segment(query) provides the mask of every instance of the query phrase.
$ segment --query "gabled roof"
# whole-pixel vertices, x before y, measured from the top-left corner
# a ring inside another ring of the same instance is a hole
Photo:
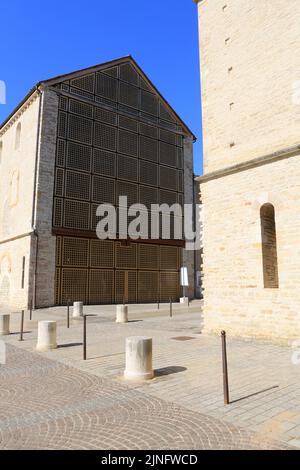
[[[175,111],[157,89],[148,77],[139,66],[131,55],[100,64],[55,77],[38,82],[7,118],[0,126],[0,130],[11,118],[16,112],[30,97],[36,90],[42,89],[45,87],[55,85],[65,81],[72,80],[90,74],[123,64],[130,63],[131,65],[143,79],[153,93],[157,95],[174,119],[184,130],[188,134],[196,140],[195,136],[186,124],[182,120]]]

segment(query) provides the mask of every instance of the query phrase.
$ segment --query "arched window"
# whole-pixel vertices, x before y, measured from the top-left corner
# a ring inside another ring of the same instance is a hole
[[[3,145],[3,143],[1,140],[0,143],[0,166],[2,162]]]
[[[276,227],[275,220],[275,214],[274,205],[267,203],[262,206],[260,212],[261,226],[262,248],[263,275],[265,288],[278,288],[279,286],[278,272],[277,255]]]
[[[21,123],[19,122],[16,129],[15,140],[15,149],[18,149],[20,147],[21,137]]]

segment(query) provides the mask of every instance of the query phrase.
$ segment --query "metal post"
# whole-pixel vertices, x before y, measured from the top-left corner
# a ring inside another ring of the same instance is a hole
[[[226,341],[226,332],[222,330],[221,334],[222,350],[222,355],[223,375],[223,382],[224,400],[224,404],[227,405],[230,403],[229,398],[228,374],[227,360]]]
[[[19,341],[23,341],[23,337],[24,323],[24,310],[22,310],[21,315],[21,321],[20,334]]]
[[[160,307],[160,303],[158,298],[157,303],[157,308],[159,311]]]
[[[188,295],[188,307],[190,307],[190,300]]]
[[[170,317],[171,319],[173,315],[172,308],[172,300],[170,297]]]
[[[87,358],[87,350],[86,339],[87,341],[86,334],[86,320],[87,316],[85,314],[83,317],[83,360],[86,360]]]
[[[71,327],[70,326],[70,300],[68,300],[67,303],[67,328]]]
[[[128,302],[128,271],[125,271],[124,274],[124,286],[123,301],[123,305],[127,304]]]
[[[30,301],[29,310],[29,316],[30,322],[32,319],[32,311],[33,309],[32,304],[32,300]]]

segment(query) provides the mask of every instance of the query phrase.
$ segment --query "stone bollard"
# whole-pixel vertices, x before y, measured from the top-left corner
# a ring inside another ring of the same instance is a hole
[[[83,302],[74,302],[73,305],[73,313],[72,315],[74,319],[81,319],[79,318],[83,317]]]
[[[36,348],[37,351],[47,351],[58,348],[57,347],[56,336],[56,321],[39,321],[38,324],[38,340]]]
[[[10,333],[10,315],[8,314],[1,314],[0,317],[0,336],[9,335]]]
[[[128,321],[128,306],[122,305],[117,305],[116,308],[116,322],[119,323],[127,323]]]
[[[148,337],[140,336],[130,337],[126,338],[126,368],[124,372],[124,379],[143,380],[152,379],[154,375],[152,364],[152,338]]]

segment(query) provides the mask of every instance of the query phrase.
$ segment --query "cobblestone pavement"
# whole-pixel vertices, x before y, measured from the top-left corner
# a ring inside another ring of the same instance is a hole
[[[227,449],[286,448],[284,446],[259,440],[251,433],[217,419],[181,407],[169,401],[162,400],[106,378],[101,378],[12,346],[7,346],[7,364],[0,367],[1,382],[0,391],[0,449],[7,449],[213,449]]]
[[[82,361],[82,321],[72,321],[70,329],[66,329],[66,308],[35,311],[33,322],[26,316],[24,342],[18,342],[18,334],[4,337],[7,344],[19,347],[11,349],[12,359],[0,372],[8,374],[10,380],[0,383],[0,428],[2,432],[1,446],[5,448],[82,448],[127,448],[281,448],[287,445],[300,448],[300,367],[291,363],[291,348],[236,340],[228,337],[228,352],[231,405],[223,406],[220,338],[201,335],[201,303],[195,302],[189,308],[174,304],[173,319],[169,318],[167,304],[158,311],[152,306],[130,306],[130,322],[126,324],[115,324],[114,306],[86,307],[84,312],[94,315],[88,318],[88,361]],[[126,337],[141,334],[153,337],[155,378],[143,384],[126,382],[122,378],[124,367],[124,346]],[[53,352],[40,354],[30,352],[35,350],[37,321],[43,319],[57,319],[59,348]],[[19,314],[12,317],[12,332],[19,331]],[[24,361],[29,361],[28,378]],[[21,418],[21,425],[16,427],[17,420]],[[24,399],[19,403],[18,393]],[[24,350],[20,356],[20,347]]]

